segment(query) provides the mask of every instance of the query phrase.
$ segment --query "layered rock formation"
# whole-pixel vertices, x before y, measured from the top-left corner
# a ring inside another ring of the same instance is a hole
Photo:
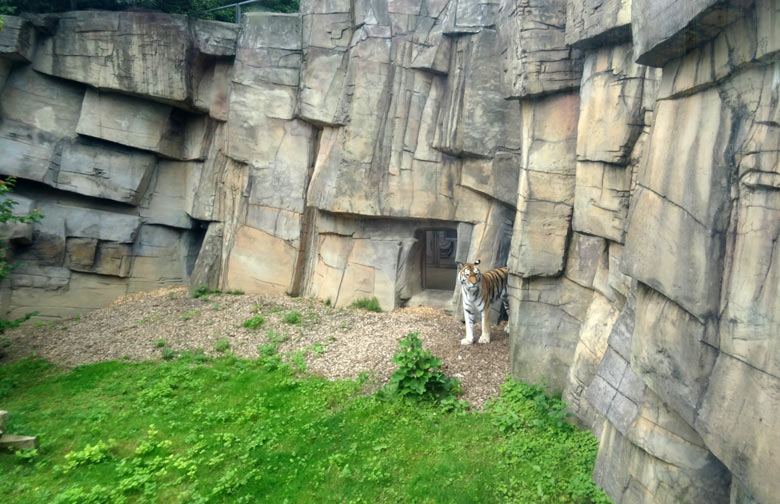
[[[780,259],[775,251],[780,233],[780,119],[777,78],[780,67],[780,11],[773,1],[525,0],[303,0],[300,14],[251,13],[238,25],[144,12],[72,12],[59,16],[9,17],[0,36],[0,174],[18,176],[19,212],[39,206],[46,218],[38,225],[2,230],[13,242],[14,261],[23,262],[0,292],[7,317],[35,310],[56,318],[99,307],[124,294],[179,283],[250,292],[293,292],[347,305],[357,298],[376,296],[384,309],[399,307],[424,290],[427,230],[457,231],[457,259],[509,266],[511,360],[514,377],[561,390],[579,422],[599,437],[601,445],[594,478],[617,503],[778,503],[780,464]]]

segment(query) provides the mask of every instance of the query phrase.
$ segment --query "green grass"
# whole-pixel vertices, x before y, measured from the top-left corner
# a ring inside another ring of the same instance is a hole
[[[284,314],[283,318],[286,323],[296,325],[296,324],[300,324],[301,320],[301,315],[298,311],[295,311]]]
[[[209,361],[201,352],[186,352],[176,361],[112,362],[83,366],[66,373],[41,360],[24,360],[0,366],[0,402],[10,413],[8,431],[39,436],[40,450],[24,455],[0,454],[0,494],[6,502],[45,503],[115,503],[168,502],[174,503],[321,502],[573,503],[608,502],[590,481],[597,445],[594,437],[563,422],[559,402],[544,396],[539,388],[509,382],[504,388],[505,398],[483,413],[467,413],[458,404],[449,408],[364,394],[361,382],[328,380],[297,374],[270,351],[256,362],[229,357]],[[270,343],[279,335],[269,334]]]
[[[365,309],[363,310],[378,312],[383,312],[376,297],[371,298],[363,298],[355,300],[350,306],[354,308]]]

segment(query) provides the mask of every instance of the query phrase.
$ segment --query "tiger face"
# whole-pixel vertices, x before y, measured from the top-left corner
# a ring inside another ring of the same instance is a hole
[[[462,287],[469,289],[478,287],[482,281],[482,274],[478,267],[480,260],[477,260],[473,263],[459,264],[459,269],[458,280]]]

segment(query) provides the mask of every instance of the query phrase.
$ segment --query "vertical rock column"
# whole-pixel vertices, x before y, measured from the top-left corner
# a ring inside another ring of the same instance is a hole
[[[218,150],[227,158],[224,173],[231,174],[229,180],[234,196],[229,207],[222,210],[231,214],[223,230],[223,288],[250,291],[286,292],[291,289],[299,250],[307,174],[312,161],[312,142],[317,133],[310,124],[295,118],[302,56],[301,16],[263,13],[252,13],[244,16],[232,78],[228,120],[224,139]]]
[[[497,28],[503,63],[503,90],[505,98],[520,100],[522,119],[520,124],[522,140],[516,216],[508,264],[510,274],[509,289],[512,374],[516,378],[533,382],[543,381],[553,390],[563,389],[576,344],[580,325],[586,313],[593,275],[565,275],[568,251],[592,250],[588,247],[580,248],[571,239],[571,218],[574,201],[577,129],[579,106],[578,92],[582,63],[580,52],[565,45],[566,2],[557,0],[532,3],[525,0],[504,0],[500,6]],[[578,264],[583,256],[569,258]],[[595,264],[590,257],[585,262]]]

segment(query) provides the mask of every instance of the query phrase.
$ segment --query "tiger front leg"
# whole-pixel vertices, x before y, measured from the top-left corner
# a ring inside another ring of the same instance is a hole
[[[466,327],[466,337],[459,342],[463,345],[468,345],[474,343],[474,333],[475,313],[471,312],[472,308],[468,307],[464,297],[464,312]]]
[[[490,343],[490,304],[489,302],[485,304],[484,309],[482,313],[482,332],[481,336],[478,341],[478,343]]]

